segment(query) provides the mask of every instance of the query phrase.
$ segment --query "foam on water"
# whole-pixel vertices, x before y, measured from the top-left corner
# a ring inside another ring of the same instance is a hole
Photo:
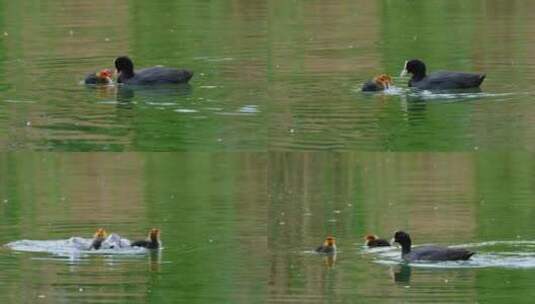
[[[425,90],[421,91],[408,89],[405,93],[409,98],[415,98],[423,100],[463,100],[470,99],[487,98],[491,98],[509,96],[513,95],[513,93],[497,93],[475,92],[436,92]]]
[[[409,266],[431,268],[486,268],[490,267],[511,268],[535,268],[535,241],[530,241],[520,240],[518,241],[492,241],[449,246],[449,248],[462,248],[473,249],[477,248],[476,254],[466,261],[454,261],[434,262],[426,261],[409,263]],[[386,247],[380,248],[364,249],[364,253],[369,254],[376,255],[375,262],[390,265],[402,263],[400,247]]]
[[[68,239],[58,240],[20,240],[8,243],[5,246],[13,250],[27,252],[40,252],[49,253],[60,256],[76,256],[98,254],[112,255],[119,254],[124,254],[128,255],[143,254],[149,252],[145,248],[137,247],[131,247],[129,240],[122,238],[116,234],[110,234],[102,244],[100,250],[91,250],[89,249],[92,242],[91,238],[72,237]]]
[[[385,95],[400,95],[404,93],[406,91],[402,88],[394,86],[390,86],[390,87],[386,89],[383,91]]]
[[[258,113],[259,111],[257,105],[246,105],[242,107],[237,110],[242,113]]]
[[[523,93],[490,93],[477,90],[457,91],[440,91],[418,90],[403,87],[391,86],[383,91],[373,92],[378,94],[398,96],[412,100],[430,101],[435,100],[441,100],[454,101],[472,99],[506,97],[521,94]],[[361,92],[361,88],[356,86],[355,91]]]

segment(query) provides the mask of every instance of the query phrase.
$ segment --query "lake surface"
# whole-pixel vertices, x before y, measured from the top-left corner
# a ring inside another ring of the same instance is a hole
[[[0,245],[19,240],[63,240],[73,236],[90,237],[99,226],[133,239],[144,238],[151,227],[161,228],[164,247],[159,253],[124,255],[105,254],[75,255],[23,252],[0,246],[0,303],[356,303],[531,303],[535,293],[535,211],[533,207],[535,188],[535,40],[532,1],[464,1],[458,0],[406,1],[100,1],[0,1]],[[189,86],[152,88],[90,87],[79,84],[87,74],[112,65],[115,56],[129,54],[138,67],[160,65],[189,68],[196,72]],[[478,252],[471,263],[402,265],[396,250],[372,251],[362,248],[363,236],[372,232],[389,239],[398,228],[410,232],[416,245],[429,244],[466,246]],[[406,80],[398,77],[406,59],[423,58],[431,71],[443,69],[487,73],[481,92],[431,93],[406,90]],[[364,81],[383,72],[393,76],[397,89],[387,93],[363,94],[359,88]],[[310,253],[328,235],[335,235],[339,252],[334,260]]]

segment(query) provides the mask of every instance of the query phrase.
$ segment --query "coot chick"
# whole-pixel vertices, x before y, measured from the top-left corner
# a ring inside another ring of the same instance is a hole
[[[160,230],[155,228],[154,228],[150,230],[148,237],[146,240],[141,240],[132,242],[130,246],[143,247],[149,249],[157,249],[161,246],[160,235]]]
[[[402,246],[402,258],[407,261],[417,261],[421,260],[428,261],[444,261],[467,260],[476,253],[474,252],[460,248],[447,248],[434,246],[418,247],[411,251],[411,239],[408,233],[401,231],[397,231],[394,237],[394,241],[398,243]]]
[[[96,73],[92,73],[87,75],[84,81],[85,84],[109,84],[113,83],[111,70],[107,69],[104,69]]]
[[[373,79],[368,81],[363,85],[361,90],[366,92],[381,91],[382,91],[389,88],[393,83],[392,79],[389,75],[383,74],[381,74]]]
[[[134,72],[134,65],[131,59],[125,56],[123,56],[116,58],[115,65],[118,75],[118,83],[137,85],[171,84],[181,84],[186,83],[193,77],[193,72],[185,69],[178,70],[178,69],[162,67],[153,67],[144,69]]]
[[[426,65],[420,60],[414,59],[406,62],[405,63],[404,69],[401,74],[402,77],[408,73],[413,75],[409,81],[408,86],[424,90],[441,90],[464,89],[475,88],[479,87],[487,75],[482,74],[459,72],[440,71],[427,75],[426,72]]]
[[[375,235],[367,235],[365,238],[365,245],[369,247],[382,247],[391,246],[391,245],[388,241],[384,239],[380,239]]]
[[[331,255],[336,253],[336,251],[335,238],[331,236],[328,236],[325,240],[323,244],[321,246],[317,247],[315,251],[318,253],[326,254],[330,254]]]
[[[89,250],[93,249],[97,250],[100,249],[103,242],[106,238],[107,237],[107,233],[105,229],[101,228],[99,228],[94,235],[94,237],[92,242],[89,248]]]

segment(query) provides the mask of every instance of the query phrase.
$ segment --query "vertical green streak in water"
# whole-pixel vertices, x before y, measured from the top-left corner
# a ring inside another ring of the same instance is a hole
[[[479,226],[480,234],[491,239],[510,239],[518,236],[522,239],[532,239],[535,232],[535,225],[532,224],[535,217],[535,211],[530,202],[525,201],[525,197],[535,197],[535,191],[533,185],[535,185],[534,169],[533,165],[528,165],[534,163],[534,158],[532,154],[520,153],[490,153],[478,158],[479,204]]]
[[[160,1],[156,3],[138,0],[131,2],[130,7],[132,17],[128,26],[131,30],[131,42],[133,55],[143,59],[138,61],[142,64],[166,64],[170,62],[149,62],[158,59],[166,58],[170,60],[198,56],[208,56],[221,51],[221,45],[226,38],[220,33],[225,28],[225,16],[229,15],[228,2],[213,2],[209,5],[198,5],[184,4],[184,1]]]
[[[0,105],[0,148],[4,148],[4,147],[8,141],[8,126],[4,123],[7,119],[5,103],[1,102]],[[0,75],[5,75],[5,70],[4,63],[6,59],[5,41],[5,37],[4,37],[2,32],[0,31],[0,48]],[[5,6],[3,1],[0,1],[0,28],[6,28],[6,23],[4,17]],[[0,82],[0,92],[4,91],[8,86],[4,83]],[[5,76],[0,76],[4,79],[5,79]]]
[[[279,1],[269,1],[268,6],[268,35],[267,48],[268,52],[267,71],[267,76],[271,81],[277,73],[278,65],[291,64],[293,78],[301,78],[304,68],[304,61],[306,40],[303,11],[303,4],[299,1],[295,2],[289,1],[277,2]],[[283,67],[286,71],[289,67]]]
[[[383,51],[388,70],[401,71],[404,60],[415,58],[423,59],[428,65],[428,70],[463,68],[462,62],[472,59],[474,46],[472,40],[473,36],[477,31],[474,13],[479,9],[471,9],[472,5],[480,5],[471,1],[453,0],[455,1],[383,1],[381,18],[383,26],[382,34],[385,47]]]
[[[4,63],[6,59],[5,40],[6,37],[4,36],[3,31],[0,31],[0,74],[5,72],[4,71]],[[0,27],[5,30],[7,26],[5,18],[5,6],[4,1],[0,1]],[[17,2],[10,4],[15,6]],[[4,84],[0,84],[0,88],[2,88]]]
[[[163,252],[165,259],[173,262],[164,265],[167,273],[173,277],[173,284],[159,282],[162,286],[169,287],[161,289],[159,294],[152,295],[153,297],[199,299],[211,295],[227,295],[232,288],[234,264],[236,251],[224,249],[237,243],[234,237],[238,234],[234,225],[238,211],[231,207],[234,203],[233,191],[240,186],[234,184],[237,164],[232,158],[224,154],[219,155],[199,153],[148,153],[145,161],[146,183],[146,218],[140,220],[140,226],[149,223],[156,227],[162,225],[162,239],[167,249]],[[210,238],[215,238],[214,244],[220,244],[215,248],[206,245]],[[183,273],[182,269],[188,269],[188,273]],[[161,293],[171,293],[165,296]]]
[[[16,228],[20,227],[19,224],[21,216],[20,203],[20,198],[18,190],[17,169],[16,165],[17,163],[13,158],[13,153],[0,153],[0,174],[2,177],[0,180],[0,208],[1,224],[12,227],[14,229],[9,229],[11,236],[20,235],[20,231],[15,231]]]
[[[9,201],[7,206],[9,211],[8,216],[9,221],[22,229],[26,229],[30,230],[42,225],[49,224],[53,220],[62,219],[68,212],[69,208],[59,203],[61,201],[59,195],[60,189],[58,181],[62,178],[56,175],[59,173],[54,167],[56,161],[46,161],[40,154],[32,153],[20,153],[16,155],[8,153],[6,157],[7,166],[7,172],[5,175],[7,182],[7,194]],[[53,216],[47,218],[45,214],[44,210],[50,211]],[[52,160],[57,158],[51,157]],[[24,214],[24,217],[19,215]]]

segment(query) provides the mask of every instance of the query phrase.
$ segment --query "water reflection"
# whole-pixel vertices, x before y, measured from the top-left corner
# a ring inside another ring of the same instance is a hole
[[[394,282],[400,285],[405,287],[410,286],[411,275],[412,271],[411,266],[405,264],[401,264],[399,265],[390,267],[390,271],[393,278]]]
[[[133,86],[117,85],[116,89],[117,101],[120,102],[130,102],[134,100],[134,98],[140,102],[157,106],[175,105],[179,102],[181,97],[192,95],[193,87],[189,84],[180,84],[182,85],[152,86]]]

